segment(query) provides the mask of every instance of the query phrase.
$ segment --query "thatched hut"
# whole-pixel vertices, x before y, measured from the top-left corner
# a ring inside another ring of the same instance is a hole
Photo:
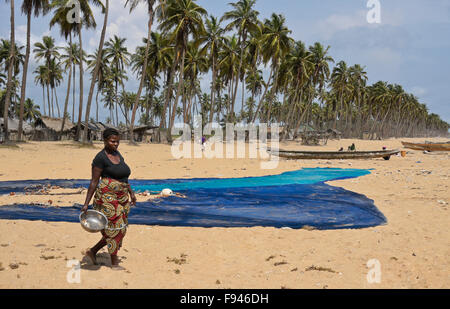
[[[17,140],[19,129],[19,120],[15,119],[8,118],[8,122],[9,140]],[[33,130],[32,126],[28,124],[28,123],[24,121],[23,124],[22,133],[25,140],[29,140],[32,134]],[[4,142],[4,119],[0,117],[0,141]]]
[[[104,131],[104,127],[100,125],[97,123],[89,122],[87,125],[88,131],[88,135],[87,137],[89,141],[96,140],[102,140],[102,132]],[[83,133],[86,126],[86,122],[82,122],[80,123],[81,131],[80,135],[81,137]],[[77,126],[78,125],[74,125],[74,126],[71,130],[71,135],[76,136]]]
[[[335,129],[331,129],[331,128],[327,130],[326,133],[329,134],[329,138],[331,139],[335,139],[340,140],[342,136],[342,133],[339,131]]]
[[[89,122],[87,127],[88,129],[88,140],[93,141],[102,141],[103,139],[103,132],[108,128],[112,128],[118,130],[120,133],[120,130],[113,126],[112,125],[100,122]],[[77,127],[75,124],[74,127],[71,129],[71,133],[74,137],[76,134]],[[86,125],[85,122],[81,122],[80,124],[82,133],[83,132]]]
[[[110,124],[101,122],[96,122],[95,124],[99,129],[100,127],[100,131],[98,136],[98,140],[103,140],[103,133],[106,129],[111,128],[116,130],[120,132],[120,130],[116,127]]]
[[[54,141],[59,140],[59,134],[61,130],[63,119],[61,118],[52,118],[44,116],[37,119],[34,125],[35,129],[32,135],[32,140],[39,141]],[[70,120],[66,119],[64,124],[63,133],[60,140],[68,140],[73,138],[71,131],[75,126]]]
[[[138,142],[142,142],[149,143],[155,142],[158,140],[157,135],[157,130],[160,127],[156,126],[144,125],[142,126],[137,126],[133,128],[134,140],[134,141]],[[119,131],[121,132],[121,138],[125,140],[129,140],[129,130],[128,128],[124,130]]]

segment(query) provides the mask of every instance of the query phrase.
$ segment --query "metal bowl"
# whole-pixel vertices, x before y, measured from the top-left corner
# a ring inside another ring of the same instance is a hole
[[[103,230],[107,227],[108,221],[107,217],[102,213],[94,210],[88,210],[86,213],[82,212],[79,216],[80,221],[82,228],[88,232],[93,233],[99,232]]]

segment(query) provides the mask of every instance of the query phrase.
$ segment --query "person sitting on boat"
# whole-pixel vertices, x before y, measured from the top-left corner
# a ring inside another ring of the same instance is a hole
[[[356,151],[356,147],[354,143],[352,143],[352,145],[348,147],[348,151]]]

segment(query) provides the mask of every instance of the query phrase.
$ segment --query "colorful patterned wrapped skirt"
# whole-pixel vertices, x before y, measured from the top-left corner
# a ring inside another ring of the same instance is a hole
[[[109,254],[116,255],[122,244],[123,239],[126,233],[126,228],[128,224],[128,216],[130,209],[129,193],[128,184],[124,183],[108,178],[102,178],[95,192],[93,204],[94,209],[103,213],[108,219],[108,227],[101,232],[106,241]]]

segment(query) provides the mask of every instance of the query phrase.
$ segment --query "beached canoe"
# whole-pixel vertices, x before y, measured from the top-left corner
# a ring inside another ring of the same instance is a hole
[[[270,149],[266,149],[270,154],[289,159],[325,159],[329,160],[338,159],[363,159],[380,158],[384,158],[388,159],[390,156],[395,155],[401,151],[399,150],[393,150],[371,151],[343,151],[339,152],[321,151],[298,151],[276,150]]]
[[[402,142],[403,146],[407,148],[415,150],[428,151],[450,151],[450,143],[423,143],[425,144],[418,143],[414,143]]]

